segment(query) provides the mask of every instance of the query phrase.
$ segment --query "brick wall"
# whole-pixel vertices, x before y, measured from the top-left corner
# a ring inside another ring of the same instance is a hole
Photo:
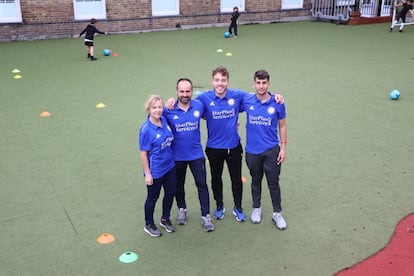
[[[20,0],[23,22],[25,24],[47,23],[60,22],[66,22],[73,21],[73,1],[67,0],[53,1],[55,0],[44,0],[40,1],[36,0]]]
[[[162,29],[171,29],[188,25],[208,25],[227,24],[229,15],[220,13],[220,0],[180,0],[180,16],[151,17],[151,0],[106,0],[106,20],[100,20],[98,28],[110,32],[135,32]],[[74,21],[73,0],[20,0],[23,23],[14,24],[0,24],[0,42],[5,42],[19,40],[31,40],[57,38],[77,36],[85,26],[87,21]],[[241,15],[240,24],[265,21],[280,21],[294,17],[310,17],[310,0],[304,0],[304,9],[281,11],[281,0],[259,0],[253,1],[245,0],[245,12]]]

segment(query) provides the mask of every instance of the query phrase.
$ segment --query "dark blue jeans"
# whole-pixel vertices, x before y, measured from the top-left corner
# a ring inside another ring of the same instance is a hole
[[[279,183],[279,178],[281,166],[277,164],[277,157],[279,153],[280,149],[279,145],[278,145],[260,154],[254,154],[246,153],[246,162],[249,169],[252,180],[251,186],[252,200],[253,201],[252,206],[253,208],[257,208],[261,207],[261,203],[262,181],[264,174],[266,178],[274,212],[279,212],[282,210],[281,203],[281,195]]]
[[[153,218],[155,206],[160,194],[161,188],[164,187],[164,195],[162,203],[162,219],[169,219],[174,197],[176,190],[176,170],[174,166],[171,170],[161,177],[153,180],[153,185],[147,185],[147,198],[145,202],[144,208],[145,212],[145,220],[146,224],[154,224],[154,218]]]
[[[243,154],[243,150],[240,142],[239,145],[232,149],[216,149],[207,147],[205,151],[209,161],[211,173],[211,181],[214,198],[217,204],[217,208],[221,208],[223,205],[223,183],[222,176],[224,165],[226,161],[229,172],[231,180],[232,190],[234,203],[234,207],[241,209],[242,207],[242,197],[243,189],[241,177],[242,160]]]
[[[198,196],[200,204],[201,211],[201,215],[205,216],[210,213],[209,197],[209,193],[207,184],[206,179],[206,175],[205,158],[195,159],[197,160],[187,161],[175,161],[177,176],[177,182],[176,199],[178,208],[187,208],[185,198],[185,191],[184,186],[186,177],[187,167],[188,165],[194,178],[195,183],[198,191]]]

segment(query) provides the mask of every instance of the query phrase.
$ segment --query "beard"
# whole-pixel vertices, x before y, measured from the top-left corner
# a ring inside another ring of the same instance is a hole
[[[190,102],[191,98],[189,97],[181,97],[178,99],[180,103],[184,104],[188,104]]]

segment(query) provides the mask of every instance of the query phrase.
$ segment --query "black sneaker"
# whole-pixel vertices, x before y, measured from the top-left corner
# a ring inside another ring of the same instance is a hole
[[[172,224],[170,220],[171,219],[161,219],[160,224],[163,228],[165,228],[166,231],[170,233],[174,232],[176,230],[174,226]]]
[[[94,61],[98,60],[96,57],[92,56],[90,58],[91,61]]]
[[[150,236],[154,237],[158,237],[162,235],[158,228],[157,228],[155,224],[146,224],[145,228],[144,226],[144,231],[150,235]]]
[[[88,52],[87,58],[90,59],[91,56]]]

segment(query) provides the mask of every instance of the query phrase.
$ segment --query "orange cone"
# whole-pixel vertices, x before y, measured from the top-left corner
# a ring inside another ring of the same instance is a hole
[[[115,239],[116,238],[112,235],[108,233],[103,233],[102,235],[98,237],[97,242],[103,244],[107,244],[113,242]]]
[[[44,111],[40,113],[40,116],[43,117],[47,117],[51,115],[52,114],[47,111]]]

